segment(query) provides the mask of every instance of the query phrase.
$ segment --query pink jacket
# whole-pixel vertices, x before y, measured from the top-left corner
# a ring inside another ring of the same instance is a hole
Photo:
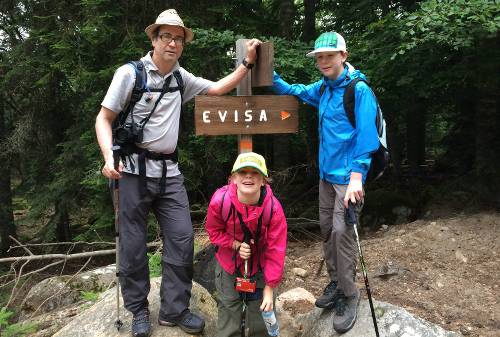
[[[241,214],[244,222],[248,227],[254,238],[256,234],[258,220],[264,209],[271,211],[271,199],[273,199],[273,214],[269,224],[262,223],[261,232],[257,248],[251,244],[253,258],[252,277],[258,270],[259,261],[266,285],[274,288],[280,283],[283,274],[287,237],[287,222],[281,204],[274,196],[269,185],[266,185],[266,195],[261,207],[242,204],[237,197],[236,184],[229,184],[218,189],[213,195],[209,205],[206,223],[205,227],[208,233],[211,242],[218,247],[216,257],[222,268],[229,274],[235,274],[235,262],[233,258],[235,252],[232,248],[233,240],[243,241],[244,234],[241,228],[237,215],[230,214],[228,221],[224,223],[222,213],[223,196],[229,197],[237,212]],[[236,253],[236,263],[243,276],[244,264],[238,253]],[[250,264],[247,270],[250,274]]]

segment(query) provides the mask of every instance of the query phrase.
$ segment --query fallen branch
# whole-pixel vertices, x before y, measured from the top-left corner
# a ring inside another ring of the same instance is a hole
[[[10,235],[9,234],[9,238],[15,242],[21,247],[30,255],[34,255],[27,247],[23,245],[14,237]]]
[[[45,266],[41,268],[27,273],[22,276],[25,277],[42,271],[47,269],[51,267],[62,263],[66,261],[64,260],[59,260],[57,261],[52,263]],[[15,283],[13,282],[17,279],[14,278],[13,280],[9,281],[6,283],[0,285],[0,289],[9,285],[10,284]],[[11,275],[6,275],[6,277],[7,277]]]
[[[110,245],[114,246],[116,242],[108,242],[104,241],[90,242],[79,241],[75,242],[65,242],[49,243],[27,244],[20,244],[20,243],[16,241],[19,244],[16,246],[11,246],[8,250],[9,253],[12,249],[30,247],[46,247],[50,246],[71,245]]]
[[[70,254],[54,254],[32,255],[15,257],[11,257],[5,258],[0,259],[0,263],[6,262],[25,261],[45,260],[56,259],[61,259],[65,260],[82,258],[87,257],[91,257],[108,255],[115,254],[117,249],[110,249],[108,250],[100,250],[89,252]],[[153,247],[157,247],[163,244],[160,242],[153,242],[147,244],[148,248]]]

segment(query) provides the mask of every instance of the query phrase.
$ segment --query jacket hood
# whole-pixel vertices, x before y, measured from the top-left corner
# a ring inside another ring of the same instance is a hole
[[[236,211],[241,214],[245,223],[253,222],[253,221],[258,219],[262,213],[267,203],[271,202],[271,198],[273,197],[273,192],[268,184],[265,185],[266,193],[263,201],[261,205],[247,205],[242,203],[238,200],[237,193],[237,184],[231,183],[228,190],[230,198],[232,203],[235,207]]]

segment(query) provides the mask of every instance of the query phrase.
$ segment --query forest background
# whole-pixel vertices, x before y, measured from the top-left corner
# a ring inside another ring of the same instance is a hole
[[[500,4],[493,0],[376,0],[342,0],[328,1],[300,0],[189,1],[63,0],[1,0],[0,7],[0,194],[1,255],[5,255],[11,243],[9,234],[23,241],[40,242],[110,240],[113,236],[113,212],[107,180],[101,175],[102,159],[94,132],[95,117],[116,68],[130,60],[136,60],[150,50],[150,42],[143,31],[163,9],[176,8],[187,26],[194,28],[195,40],[185,48],[180,64],[194,74],[216,81],[235,67],[234,52],[236,39],[256,37],[275,44],[275,69],[290,83],[310,83],[321,78],[313,60],[304,56],[320,33],[333,30],[342,34],[347,40],[350,62],[368,75],[382,107],[388,126],[392,165],[382,179],[367,187],[367,205],[373,214],[383,213],[385,208],[401,204],[410,207],[413,220],[431,203],[449,205],[453,207],[498,210],[500,206],[500,179],[499,48]],[[317,218],[317,111],[301,104],[299,133],[289,135],[260,135],[254,137],[254,150],[265,155],[274,178],[273,186],[289,217]],[[194,136],[194,104],[189,103],[178,145],[180,169],[184,174],[195,221],[200,224],[211,194],[225,182],[237,152],[237,136],[199,137]],[[395,221],[389,215],[366,217],[368,225],[374,226]],[[271,94],[267,89],[258,89],[254,93]],[[151,237],[157,233],[153,222]]]

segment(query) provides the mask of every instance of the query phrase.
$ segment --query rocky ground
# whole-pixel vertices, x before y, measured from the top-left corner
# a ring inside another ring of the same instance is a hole
[[[472,215],[460,215],[415,221],[411,223],[382,228],[376,232],[362,233],[362,246],[368,271],[370,284],[374,298],[405,308],[409,312],[439,325],[445,329],[459,332],[466,336],[500,336],[500,309],[499,305],[500,283],[498,268],[500,264],[500,213],[479,213]],[[285,277],[280,292],[299,286],[308,290],[316,296],[320,295],[324,287],[328,283],[326,269],[322,260],[321,242],[310,235],[306,239],[291,232],[287,253]],[[360,269],[356,279],[361,290],[365,288],[362,274]],[[300,268],[306,271],[306,276],[299,276],[302,271],[293,268]]]
[[[485,212],[466,215],[462,213],[451,215],[448,211],[437,214],[427,214],[426,218],[402,225],[385,226],[376,231],[366,231],[360,228],[365,259],[368,269],[370,284],[374,298],[404,308],[415,315],[437,324],[447,330],[459,332],[465,336],[478,337],[500,336],[500,307],[498,301],[500,297],[500,279],[497,274],[500,263],[500,213]],[[284,280],[280,287],[279,293],[298,287],[304,288],[316,296],[320,295],[328,281],[325,267],[322,261],[322,249],[319,231],[290,231]],[[201,248],[209,241],[203,231],[199,231],[197,237],[198,247]],[[364,289],[363,275],[358,270],[357,281],[360,289]],[[75,315],[65,315],[65,321]]]

